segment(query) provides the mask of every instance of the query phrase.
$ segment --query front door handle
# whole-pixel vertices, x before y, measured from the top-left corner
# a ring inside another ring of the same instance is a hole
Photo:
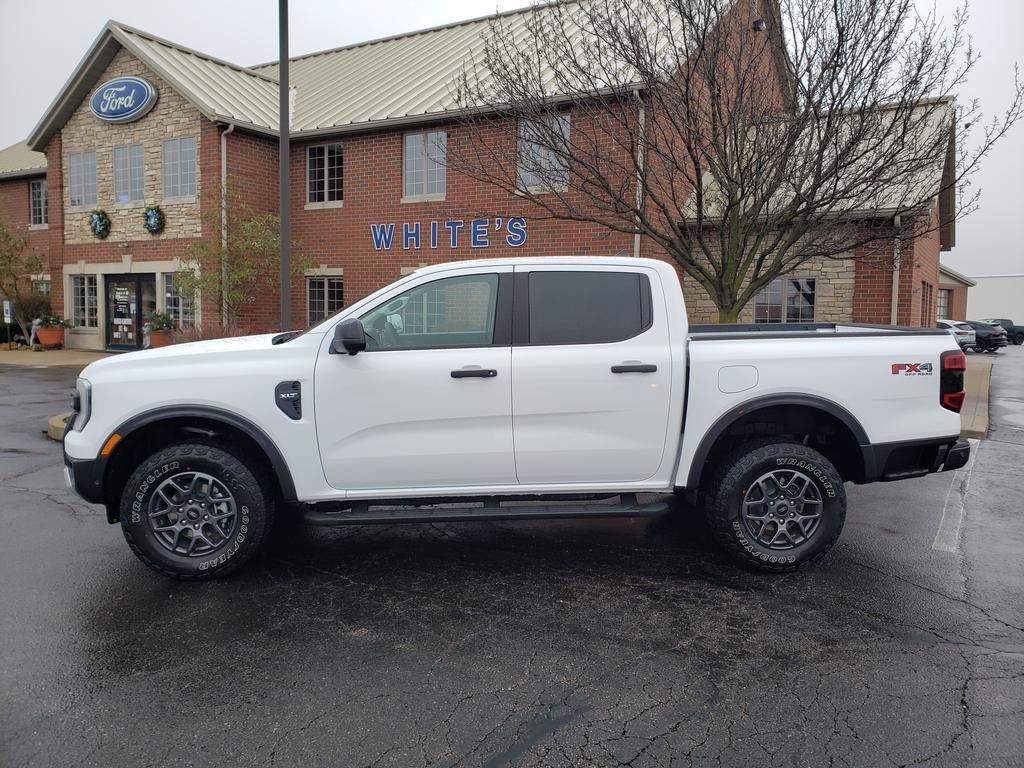
[[[452,370],[450,374],[452,378],[460,379],[461,378],[492,378],[497,376],[497,370],[493,369],[485,369],[479,368],[471,369],[463,368],[465,369]]]
[[[611,366],[611,372],[616,374],[623,373],[651,373],[657,371],[657,365],[653,364],[622,364]]]

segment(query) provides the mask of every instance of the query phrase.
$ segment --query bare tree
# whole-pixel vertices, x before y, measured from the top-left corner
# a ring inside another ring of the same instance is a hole
[[[741,309],[769,283],[811,259],[848,258],[856,253],[893,251],[893,240],[940,229],[948,237],[953,222],[978,206],[978,194],[969,184],[983,157],[1022,115],[1024,88],[1015,75],[1006,112],[983,123],[979,105],[954,101],[978,58],[966,33],[966,5],[949,20],[919,13],[914,0],[585,0],[536,6],[525,16],[495,16],[480,52],[466,64],[455,88],[465,140],[449,146],[449,168],[521,196],[543,217],[588,222],[647,239],[663,249],[709,293],[723,322],[735,322]]]

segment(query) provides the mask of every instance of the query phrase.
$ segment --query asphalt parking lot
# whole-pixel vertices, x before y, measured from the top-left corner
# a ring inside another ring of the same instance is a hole
[[[841,542],[825,562],[799,575],[767,576],[739,571],[716,554],[685,510],[660,520],[415,525],[344,530],[293,530],[243,573],[218,583],[182,584],[157,576],[137,561],[101,510],[78,501],[62,488],[60,448],[40,434],[46,418],[64,407],[74,373],[66,369],[0,368],[0,766],[642,766],[692,765],[1021,766],[1024,755],[1024,347],[1010,347],[997,357],[992,392],[992,432],[963,471],[896,483],[850,488],[850,512]]]

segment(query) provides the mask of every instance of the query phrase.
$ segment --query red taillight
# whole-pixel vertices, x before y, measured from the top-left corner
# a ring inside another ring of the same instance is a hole
[[[966,368],[966,355],[961,351],[948,351],[941,354],[940,388],[940,402],[943,407],[959,414],[965,400],[964,375]]]
[[[966,355],[961,351],[948,351],[943,353],[941,358],[943,370],[966,371]]]

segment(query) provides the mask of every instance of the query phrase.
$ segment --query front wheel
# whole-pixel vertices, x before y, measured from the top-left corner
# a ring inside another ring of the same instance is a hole
[[[248,458],[226,446],[197,442],[177,444],[161,450],[144,460],[130,477],[122,493],[120,515],[123,533],[131,549],[146,565],[162,574],[182,579],[204,579],[225,575],[235,570],[256,553],[273,521],[273,496]]]
[[[722,459],[707,490],[706,513],[710,527],[718,540],[733,557],[743,565],[769,571],[789,571],[815,560],[827,552],[839,537],[845,520],[846,499],[843,481],[835,467],[820,453],[799,443],[775,442],[742,446],[733,454]]]

